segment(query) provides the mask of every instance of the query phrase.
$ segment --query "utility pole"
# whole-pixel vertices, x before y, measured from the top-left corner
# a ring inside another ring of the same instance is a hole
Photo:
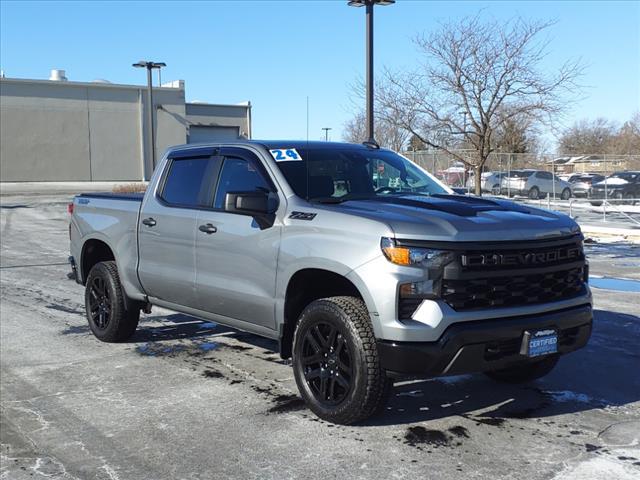
[[[367,142],[376,144],[374,136],[374,79],[373,62],[374,58],[373,53],[373,13],[375,5],[383,6],[392,5],[396,0],[350,0],[347,5],[355,7],[366,7],[366,114],[367,136]]]
[[[155,62],[142,60],[131,65],[136,68],[146,68],[147,72],[147,87],[148,107],[147,111],[148,115],[148,135],[149,145],[148,149],[151,159],[152,170],[155,170],[156,164],[156,153],[154,123],[154,115],[155,111],[153,99],[152,70],[156,69],[160,70],[161,68],[166,66],[166,64],[162,62]]]
[[[333,129],[330,127],[323,127],[322,129],[325,133],[325,141],[328,141],[328,132]]]

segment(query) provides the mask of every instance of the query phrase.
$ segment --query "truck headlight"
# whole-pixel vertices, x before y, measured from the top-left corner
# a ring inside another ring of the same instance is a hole
[[[453,253],[449,251],[434,249],[413,247],[397,246],[394,240],[390,238],[383,237],[381,240],[381,249],[387,259],[391,262],[397,265],[408,266],[416,266],[431,269],[439,269],[449,262],[453,259]]]

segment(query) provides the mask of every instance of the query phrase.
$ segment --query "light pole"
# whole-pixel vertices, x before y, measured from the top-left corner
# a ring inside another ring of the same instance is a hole
[[[148,137],[149,141],[149,146],[148,151],[150,152],[151,158],[152,170],[155,170],[156,162],[155,142],[154,123],[154,110],[153,95],[152,74],[152,70],[157,69],[159,70],[167,65],[163,62],[155,62],[142,60],[131,65],[134,67],[139,68],[146,68],[147,70],[148,113],[148,117],[149,133]]]
[[[396,0],[352,0],[348,2],[348,6],[359,7],[366,7],[366,103],[367,142],[375,144],[374,133],[374,94],[373,49],[373,11],[374,5],[385,6],[394,4]]]
[[[333,128],[329,127],[323,127],[322,129],[325,133],[325,141],[328,141],[328,132]]]

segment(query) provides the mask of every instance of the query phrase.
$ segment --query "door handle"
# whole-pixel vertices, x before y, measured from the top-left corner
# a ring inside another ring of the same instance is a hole
[[[148,218],[144,219],[143,218],[142,223],[145,225],[149,227],[152,227],[156,225],[156,220],[151,217]]]
[[[209,234],[212,234],[217,232],[217,228],[213,225],[210,223],[207,224],[199,226],[199,230],[202,232]]]

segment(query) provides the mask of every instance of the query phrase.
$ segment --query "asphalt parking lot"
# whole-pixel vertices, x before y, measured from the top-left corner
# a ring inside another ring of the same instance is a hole
[[[383,415],[361,425],[344,427],[321,422],[305,409],[298,395],[290,366],[280,360],[271,341],[158,308],[150,315],[143,315],[138,332],[129,343],[101,344],[91,335],[84,317],[83,288],[66,278],[68,248],[66,195],[28,196],[11,195],[1,198],[1,289],[0,312],[1,459],[0,478],[113,479],[306,478],[429,478],[640,479],[640,293],[594,288],[595,318],[593,337],[586,348],[562,359],[557,369],[545,379],[525,386],[501,386],[480,375],[402,382],[397,385]],[[640,280],[640,246],[621,243],[587,244],[593,275]]]

